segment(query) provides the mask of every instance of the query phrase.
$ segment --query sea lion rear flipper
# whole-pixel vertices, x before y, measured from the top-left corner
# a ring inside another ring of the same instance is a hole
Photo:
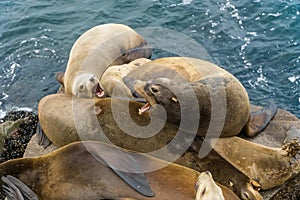
[[[38,200],[38,198],[36,194],[26,185],[23,182],[16,178],[10,175],[6,176],[2,176],[1,178],[3,182],[3,186],[2,186],[5,193],[8,198],[8,200],[13,199],[20,200],[24,200],[24,197],[31,200]]]
[[[51,142],[45,134],[41,127],[40,123],[38,121],[36,130],[36,134],[38,141],[38,143],[39,145],[44,147],[44,148],[48,147],[51,143]]]
[[[148,197],[152,197],[156,194],[151,190],[148,179],[145,176],[140,166],[134,157],[134,155],[124,150],[103,145],[97,144],[99,145],[94,145],[86,146],[88,150],[94,158],[107,165],[124,181],[130,186],[138,192],[143,195]]]
[[[255,112],[251,113],[250,119],[245,127],[245,132],[249,137],[253,137],[257,135],[259,133],[264,130],[276,113],[278,108],[277,107],[275,104],[272,104],[267,107],[263,107],[263,108]]]

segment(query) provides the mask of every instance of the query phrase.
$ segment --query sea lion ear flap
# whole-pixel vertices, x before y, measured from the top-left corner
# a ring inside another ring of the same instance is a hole
[[[62,71],[58,72],[55,74],[55,76],[57,81],[63,86],[64,86],[64,72],[60,72]]]

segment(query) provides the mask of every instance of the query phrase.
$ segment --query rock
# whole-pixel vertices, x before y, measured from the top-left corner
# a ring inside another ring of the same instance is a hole
[[[38,144],[37,137],[36,135],[33,135],[31,139],[28,144],[23,156],[24,157],[35,157],[44,155],[49,153],[57,149],[53,144],[50,145],[46,148]]]
[[[37,124],[37,114],[33,112],[23,111],[10,111],[1,121],[2,128],[6,131],[5,135],[4,143],[1,147],[0,159],[0,163],[10,159],[18,158],[23,156],[27,144],[35,132]],[[4,129],[3,123],[6,127]]]

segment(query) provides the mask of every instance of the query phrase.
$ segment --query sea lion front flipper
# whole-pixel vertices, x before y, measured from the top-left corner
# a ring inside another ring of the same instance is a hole
[[[135,190],[141,194],[147,197],[152,197],[156,194],[151,190],[148,179],[145,176],[140,166],[134,157],[134,155],[129,152],[125,151],[121,149],[100,144],[92,145],[94,144],[86,146],[88,150],[92,155],[93,157],[104,164],[108,165],[119,177]]]
[[[1,177],[2,180],[4,184],[3,185],[3,189],[6,194],[6,195],[8,198],[8,200],[12,199],[19,200],[24,200],[24,197],[31,200],[38,200],[38,198],[36,194],[26,185],[23,182],[16,178],[10,175],[6,176],[5,178],[5,176]]]
[[[38,143],[39,145],[45,147],[43,148],[47,148],[51,143],[51,142],[45,134],[41,127],[40,122],[39,123],[38,121],[36,130],[36,134],[38,141]]]
[[[245,127],[245,132],[247,136],[252,137],[256,136],[259,133],[264,130],[276,113],[278,108],[277,107],[275,104],[271,104],[271,105],[267,107],[263,107],[263,108],[255,112],[251,113],[250,119],[249,120]]]

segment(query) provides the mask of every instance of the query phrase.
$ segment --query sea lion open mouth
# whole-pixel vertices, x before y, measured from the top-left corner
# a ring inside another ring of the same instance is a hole
[[[101,87],[99,83],[97,85],[96,83],[95,90],[95,94],[94,92],[95,97],[101,98],[104,97],[105,93],[105,92]]]
[[[139,111],[139,115],[141,115],[147,111],[150,110],[151,106],[151,105],[148,101],[143,107],[138,110]]]

